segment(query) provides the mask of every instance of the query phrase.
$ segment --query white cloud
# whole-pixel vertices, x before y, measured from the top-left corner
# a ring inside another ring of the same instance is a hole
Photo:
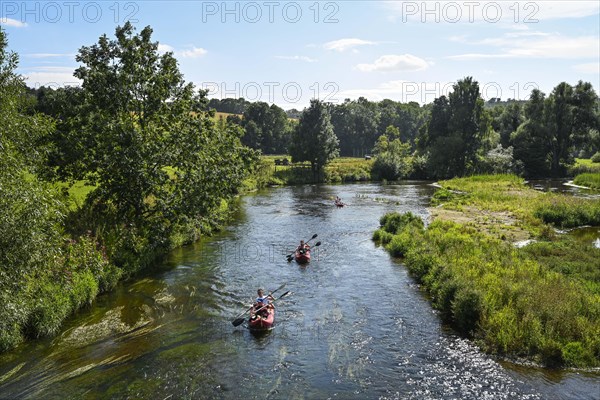
[[[194,46],[191,50],[185,50],[179,51],[175,54],[184,58],[198,58],[207,54],[207,50],[206,50],[202,48],[198,48]]]
[[[561,59],[594,58],[600,57],[600,38],[596,36],[567,37],[556,34],[547,34],[540,32],[532,32],[530,36],[534,38],[517,39],[508,34],[499,38],[489,38],[480,41],[474,44],[497,47],[501,47],[501,51],[489,53],[469,53],[451,56],[446,58],[458,60],[467,60],[501,58],[557,58]]]
[[[380,71],[388,72],[391,71],[416,71],[425,69],[430,65],[425,60],[410,54],[406,54],[402,55],[385,55],[380,57],[371,64],[359,64],[355,67],[359,70],[365,72]]]
[[[1,17],[0,20],[0,24],[6,26],[19,28],[28,26],[27,23],[12,19],[11,18]]]
[[[169,52],[172,52],[176,57],[187,58],[198,58],[204,56],[208,51],[202,48],[198,48],[194,46],[188,46],[192,49],[177,49],[169,44],[159,43],[157,51],[162,54]]]
[[[324,44],[323,47],[328,50],[333,50],[339,52],[343,52],[350,49],[355,50],[356,47],[367,45],[372,45],[376,44],[373,42],[356,38],[347,38],[341,39],[335,41],[331,41]]]
[[[171,46],[166,44],[160,43],[159,43],[158,47],[158,51],[159,53],[174,52],[175,49]]]
[[[46,66],[42,67],[32,67],[22,74],[26,79],[26,84],[30,87],[50,86],[53,87],[76,86],[80,85],[81,81],[73,76],[74,71],[73,67]]]
[[[275,56],[275,58],[279,59],[296,61],[300,61],[312,63],[312,62],[316,62],[318,60],[305,56],[301,56],[296,55],[292,56]]]
[[[76,55],[77,54],[63,53],[27,53],[29,54],[24,54],[24,57],[38,59],[49,58],[72,57],[73,59]]]
[[[600,62],[596,62],[594,63],[587,63],[575,65],[573,67],[574,70],[581,73],[592,74],[600,75]]]

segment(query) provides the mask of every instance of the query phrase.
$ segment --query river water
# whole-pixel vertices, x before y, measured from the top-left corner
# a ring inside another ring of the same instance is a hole
[[[0,398],[85,399],[107,398],[158,399],[600,399],[600,375],[571,372],[555,372],[494,360],[444,326],[402,264],[370,240],[380,216],[389,211],[410,211],[427,218],[426,207],[434,188],[426,183],[410,182],[398,185],[361,184],[337,186],[319,185],[278,188],[243,197],[236,220],[220,234],[171,253],[159,270],[120,285],[115,292],[99,297],[94,304],[69,320],[59,336],[23,345],[15,351],[0,355]],[[275,294],[276,298],[287,291],[291,293],[277,301],[276,328],[264,336],[255,336],[242,326],[233,327],[231,321],[248,307],[258,287],[272,290],[286,282],[285,288]],[[308,239],[316,232],[321,245],[313,250],[313,262],[303,267],[285,259],[300,239]],[[333,206],[333,198],[338,194],[349,206],[339,209]]]

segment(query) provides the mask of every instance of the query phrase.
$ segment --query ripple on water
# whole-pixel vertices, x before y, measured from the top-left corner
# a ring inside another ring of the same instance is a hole
[[[508,375],[498,363],[481,353],[479,349],[467,340],[453,337],[442,338],[428,354],[428,361],[418,366],[413,365],[414,359],[408,357],[401,368],[406,387],[401,391],[389,391],[379,399],[485,399],[504,400],[523,399],[528,400],[541,399],[542,397],[532,389],[528,389]]]

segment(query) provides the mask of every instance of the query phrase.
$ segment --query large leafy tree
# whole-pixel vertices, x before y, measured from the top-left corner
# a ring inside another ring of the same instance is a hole
[[[371,152],[378,136],[378,116],[379,114],[376,103],[370,102],[365,97],[361,97],[357,100],[353,101],[346,99],[344,103],[336,106],[330,106],[331,118],[335,133],[339,140],[340,144],[340,153],[344,156],[362,156]]]
[[[480,95],[478,82],[474,81],[470,76],[456,82],[448,98],[442,96],[434,101],[429,122],[419,141],[420,150],[429,154],[428,161],[428,168],[434,177],[441,177],[462,176],[475,171],[482,155],[485,151],[484,140],[491,130],[491,121],[484,108],[484,102]]]
[[[491,121],[484,109],[484,102],[480,94],[478,82],[473,80],[472,77],[466,77],[453,85],[453,90],[449,95],[449,102],[451,115],[448,125],[451,134],[462,141],[462,147],[455,155],[458,159],[456,174],[461,175],[474,171],[477,165],[481,147],[484,139],[489,133],[491,126]]]
[[[206,112],[207,102],[205,90],[196,91],[193,85],[185,82],[172,53],[159,54],[158,43],[151,40],[152,28],[146,27],[138,35],[130,22],[116,29],[116,39],[112,40],[105,35],[101,36],[97,44],[80,48],[77,60],[82,64],[74,73],[82,82],[84,101],[78,121],[81,138],[87,148],[80,172],[98,186],[88,199],[98,213],[108,213],[121,223],[149,228],[164,237],[179,221],[208,216],[225,199],[235,194],[253,159],[255,153],[240,144],[241,129],[233,125],[227,124],[217,127]]]
[[[326,164],[339,154],[339,150],[338,146],[339,142],[334,132],[328,107],[321,101],[314,99],[310,101],[310,105],[303,113],[292,137],[292,142],[290,146],[290,153],[293,162],[309,161],[314,175],[316,176],[321,173]]]
[[[597,111],[598,97],[590,84],[581,81],[574,87],[564,82],[557,85],[548,97],[538,90],[532,91],[529,101],[525,107],[525,120],[519,127],[513,137],[515,157],[523,162],[526,174],[530,176],[564,176],[567,167],[573,163],[573,157],[574,147],[577,142],[585,143],[591,140],[591,133],[598,129],[599,124]]]
[[[535,88],[531,94],[529,99],[524,108],[524,115],[525,119],[512,136],[511,141],[514,146],[514,157],[522,162],[524,166],[524,171],[526,175],[534,177],[540,177],[547,176],[550,172],[550,150],[548,137],[550,136],[547,124],[546,125],[545,94]]]
[[[505,148],[509,147],[511,143],[511,137],[517,130],[524,120],[522,108],[520,102],[512,102],[505,106],[506,107],[498,108],[500,112],[496,120],[497,126],[497,130],[500,136],[500,143]]]

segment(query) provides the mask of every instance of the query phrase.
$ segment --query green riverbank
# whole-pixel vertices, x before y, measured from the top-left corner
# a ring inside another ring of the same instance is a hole
[[[403,258],[410,272],[429,294],[434,307],[441,311],[442,318],[460,333],[473,339],[487,352],[509,357],[523,357],[550,367],[600,367],[600,251],[590,243],[580,242],[569,236],[557,234],[554,228],[566,228],[584,225],[600,226],[600,202],[552,193],[541,193],[526,187],[519,177],[507,175],[496,175],[454,179],[439,183],[442,187],[434,197],[433,221],[425,228],[423,222],[410,214],[390,213],[381,218],[381,227],[372,237],[385,246],[392,255]],[[533,239],[532,243],[522,247],[514,246],[515,239]]]

